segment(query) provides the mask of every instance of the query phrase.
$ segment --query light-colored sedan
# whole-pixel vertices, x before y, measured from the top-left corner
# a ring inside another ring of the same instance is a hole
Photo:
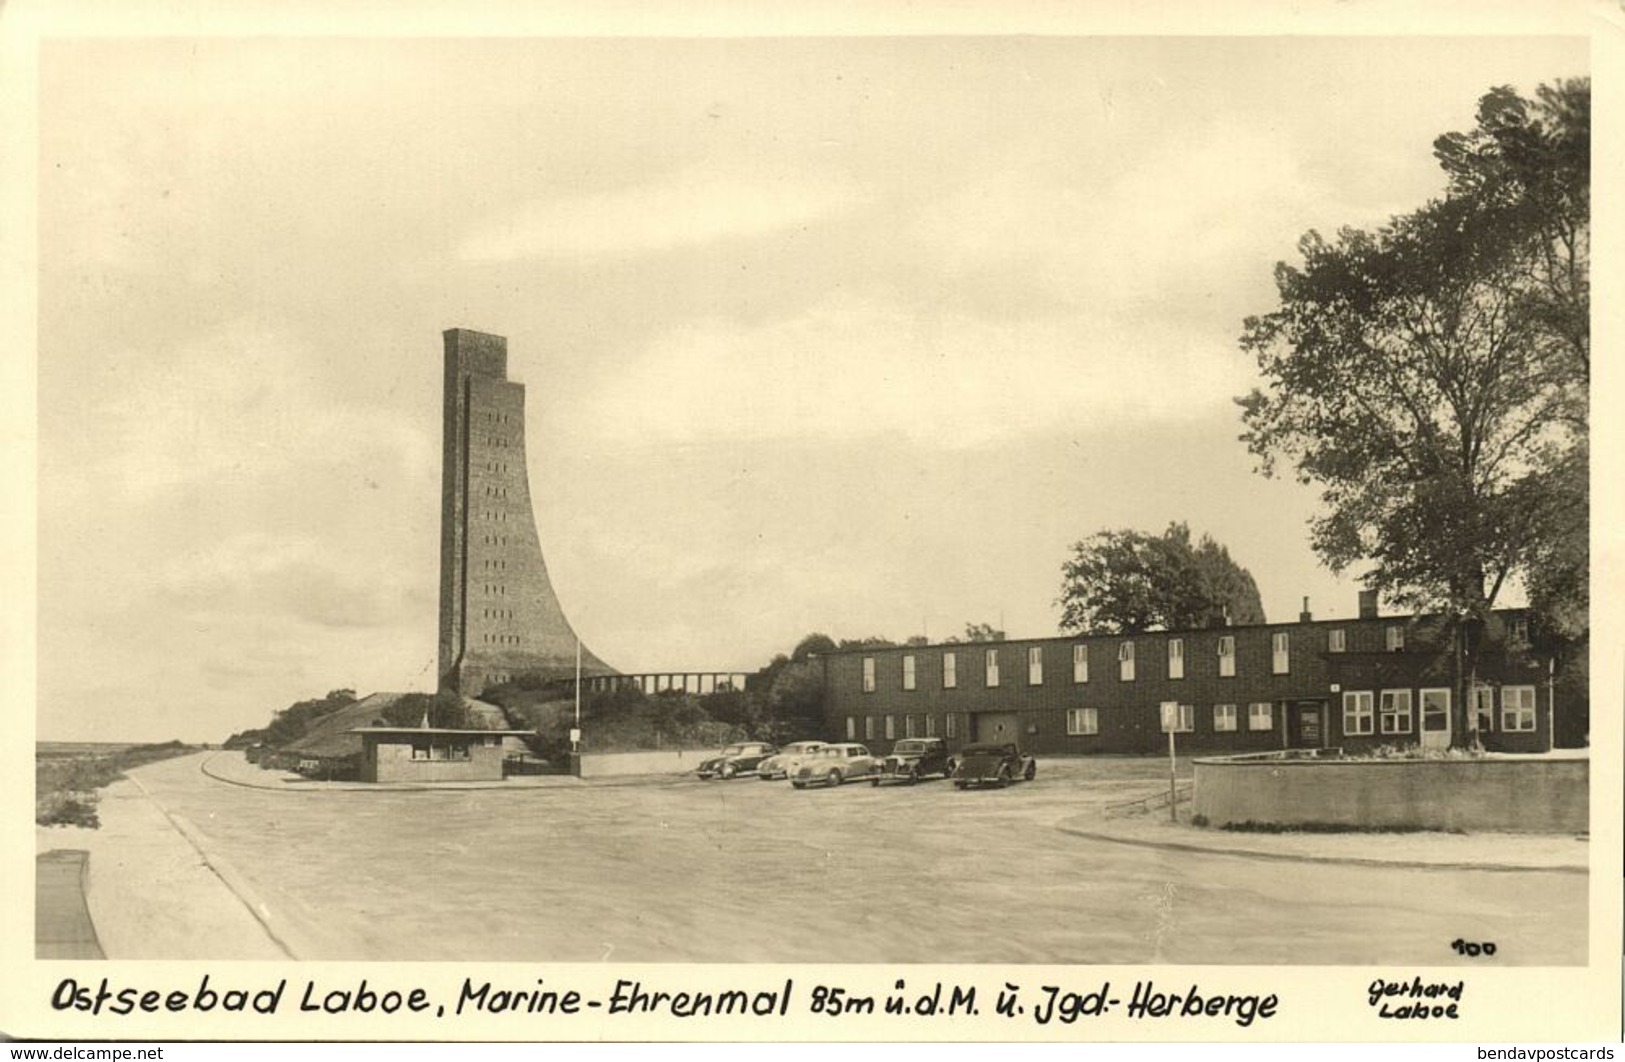
[[[815,784],[838,787],[845,781],[876,776],[880,772],[882,760],[870,754],[865,745],[849,743],[829,744],[816,755],[802,763],[790,777],[793,786],[799,789]]]
[[[798,767],[825,748],[827,743],[822,741],[796,741],[784,745],[777,754],[769,757],[758,766],[757,774],[761,781],[789,778]]]

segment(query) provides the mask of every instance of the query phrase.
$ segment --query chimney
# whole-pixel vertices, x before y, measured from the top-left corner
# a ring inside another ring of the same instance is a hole
[[[1374,619],[1379,617],[1379,603],[1378,592],[1374,590],[1360,590],[1359,595],[1359,619]]]
[[[1299,623],[1309,623],[1313,621],[1313,617],[1310,609],[1308,596],[1304,596],[1302,609],[1299,616]]]

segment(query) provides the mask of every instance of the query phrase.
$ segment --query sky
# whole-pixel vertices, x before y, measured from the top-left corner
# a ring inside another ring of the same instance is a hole
[[[807,634],[944,638],[986,621],[1019,638],[1056,634],[1061,567],[1071,544],[1103,528],[1159,531],[1176,519],[1220,541],[1257,580],[1270,619],[1354,615],[1359,572],[1328,573],[1307,546],[1314,488],[1255,474],[1233,400],[1258,382],[1237,341],[1245,317],[1274,309],[1273,270],[1306,231],[1375,226],[1443,191],[1432,139],[1468,127],[1483,91],[1587,74],[1587,44],[1578,38],[1051,38],[1006,36],[791,39],[85,38],[44,43],[39,62],[38,735],[41,739],[217,740],[328,689],[429,690],[436,679],[442,330],[462,326],[509,337],[509,376],[527,385],[527,455],[543,550],[566,613],[591,650],[620,670],[754,670]]]

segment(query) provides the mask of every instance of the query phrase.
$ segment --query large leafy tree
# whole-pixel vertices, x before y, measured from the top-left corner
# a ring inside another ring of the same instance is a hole
[[[1584,528],[1589,341],[1587,328],[1589,85],[1581,80],[1543,89],[1534,102],[1500,88],[1482,98],[1476,130],[1440,137],[1435,150],[1450,178],[1449,194],[1371,233],[1345,229],[1330,243],[1312,231],[1299,242],[1303,265],[1277,267],[1280,308],[1246,323],[1242,346],[1255,354],[1266,385],[1242,399],[1245,439],[1268,473],[1288,461],[1303,481],[1320,484],[1325,510],[1312,526],[1314,548],[1334,570],[1369,563],[1367,583],[1398,603],[1481,617],[1515,576],[1538,586],[1552,571],[1535,561],[1575,552],[1554,538],[1561,529]]]
[[[1324,512],[1311,523],[1312,546],[1333,571],[1363,565],[1365,583],[1399,605],[1440,612],[1455,620],[1470,665],[1474,631],[1510,583],[1522,581],[1543,624],[1574,636],[1585,624],[1588,447],[1589,82],[1571,81],[1543,88],[1532,101],[1500,87],[1482,97],[1474,130],[1439,137],[1434,153],[1450,179],[1446,194],[1372,232],[1344,229],[1330,242],[1312,231],[1298,243],[1302,264],[1277,266],[1278,309],[1247,320],[1241,345],[1255,355],[1264,385],[1241,399],[1246,441],[1268,475],[1284,464],[1321,489]]]
[[[1132,530],[1102,531],[1076,543],[1063,567],[1063,585],[1057,604],[1062,607],[1061,628],[1068,632],[1132,633],[1152,629],[1185,629],[1206,626],[1227,619],[1235,623],[1262,623],[1266,620],[1255,582],[1249,573],[1232,560],[1227,550],[1208,536],[1193,544],[1188,524],[1174,522],[1160,536]]]

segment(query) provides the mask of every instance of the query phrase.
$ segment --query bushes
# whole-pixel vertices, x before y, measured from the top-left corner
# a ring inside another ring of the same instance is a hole
[[[36,823],[40,825],[68,825],[89,828],[100,827],[96,808],[99,790],[121,777],[126,769],[190,752],[194,748],[177,741],[133,746],[107,752],[88,752],[62,759],[36,759]]]

